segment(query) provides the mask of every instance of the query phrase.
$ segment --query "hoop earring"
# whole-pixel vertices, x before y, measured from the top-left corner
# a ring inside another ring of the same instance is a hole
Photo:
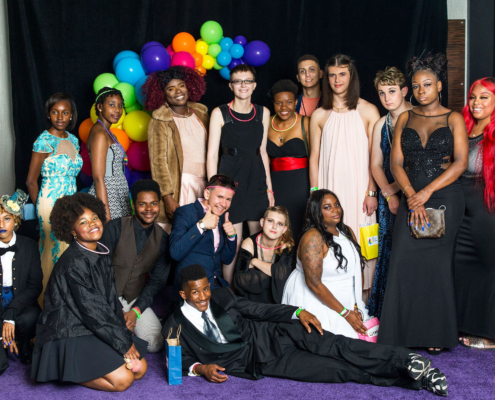
[[[412,103],[412,99],[414,95],[412,93],[411,96],[409,100],[409,105],[410,103],[411,107],[414,107]]]
[[[439,93],[439,102],[441,105],[442,99],[442,97],[441,92],[437,92]]]

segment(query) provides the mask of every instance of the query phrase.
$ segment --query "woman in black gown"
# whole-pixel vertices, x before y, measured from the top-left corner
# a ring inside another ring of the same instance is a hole
[[[242,236],[242,222],[247,221],[251,235],[260,230],[260,220],[268,206],[274,206],[275,202],[269,170],[269,161],[266,149],[269,120],[269,113],[266,107],[251,104],[251,97],[256,87],[254,67],[242,64],[233,68],[230,73],[230,87],[236,97],[231,103],[222,105],[212,111],[210,123],[207,159],[207,171],[208,179],[217,174],[224,174],[239,183],[229,211],[229,219],[234,225],[236,232]],[[236,257],[231,264],[223,266],[223,276],[232,286]],[[241,240],[237,241],[237,253],[239,250]],[[221,157],[218,163],[220,153]]]
[[[392,145],[391,168],[395,179],[404,194],[395,220],[387,286],[383,305],[378,342],[384,344],[427,348],[430,354],[438,354],[442,348],[456,347],[458,343],[453,272],[453,258],[456,235],[461,222],[464,209],[464,197],[458,179],[468,166],[468,142],[464,120],[461,115],[442,106],[440,95],[446,64],[445,55],[428,55],[423,59],[415,57],[408,62],[408,71],[412,78],[413,95],[419,103],[418,107],[402,114],[397,121]],[[411,236],[411,229],[423,230],[428,224],[426,208],[438,209],[445,205],[445,236],[433,239],[417,239]]]
[[[284,207],[276,206],[267,209],[261,221],[262,231],[255,234],[243,241],[237,262],[234,280],[235,287],[240,295],[252,301],[269,304],[280,304],[285,283],[295,266],[295,246],[292,237],[288,211]]]
[[[463,220],[458,234],[455,258],[455,281],[458,329],[465,334],[461,339],[464,346],[480,349],[495,349],[495,247],[492,242],[495,234],[495,78],[484,78],[473,83],[468,96],[469,100],[463,111],[469,137],[469,166],[460,179],[466,202]]]
[[[44,294],[44,308],[38,321],[31,377],[41,383],[53,380],[76,383],[89,388],[105,391],[123,391],[130,387],[135,380],[143,378],[148,366],[144,358],[148,343],[136,337],[127,329],[121,305],[117,296],[112,262],[108,248],[98,242],[102,235],[106,216],[104,202],[93,196],[82,192],[57,199],[49,219],[56,238],[71,244],[55,265]],[[134,372],[140,366],[139,372]]]
[[[308,157],[309,151],[308,147],[309,139],[309,118],[300,115],[295,112],[297,93],[297,87],[291,80],[283,80],[276,82],[270,91],[276,115],[272,116],[268,133],[267,152],[271,159],[270,169],[273,188],[276,198],[276,204],[287,208],[289,213],[291,226],[296,245],[299,241],[304,220],[306,205],[310,192]]]

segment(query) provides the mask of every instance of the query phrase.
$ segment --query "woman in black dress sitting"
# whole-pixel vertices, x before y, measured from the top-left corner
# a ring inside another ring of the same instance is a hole
[[[404,194],[401,201],[394,225],[389,271],[380,324],[379,343],[407,347],[427,347],[430,354],[438,354],[442,348],[456,347],[458,343],[453,268],[453,258],[456,236],[464,213],[464,197],[458,179],[468,166],[468,142],[465,123],[461,115],[441,106],[441,78],[445,75],[447,62],[443,54],[433,56],[429,54],[423,59],[415,57],[408,62],[407,68],[412,80],[413,95],[420,105],[416,108],[401,114],[396,124],[392,145],[391,160],[392,174]],[[426,209],[444,209],[445,233],[444,237],[415,239],[411,234],[412,229],[422,231],[429,227]]]
[[[288,210],[283,207],[275,206],[267,209],[261,221],[262,231],[255,234],[243,241],[237,262],[234,280],[235,287],[240,295],[252,301],[270,304],[281,304],[284,286],[295,265],[295,248],[290,226]]]
[[[33,359],[32,378],[40,382],[55,380],[78,383],[89,388],[105,391],[123,391],[130,387],[135,380],[142,378],[148,368],[145,359],[140,360],[146,353],[148,343],[132,335],[131,331],[127,329],[121,305],[117,296],[111,258],[108,249],[98,242],[102,235],[105,218],[105,207],[102,201],[95,197],[83,192],[57,199],[49,219],[56,238],[71,244],[55,265],[44,294],[44,308],[38,321]]]

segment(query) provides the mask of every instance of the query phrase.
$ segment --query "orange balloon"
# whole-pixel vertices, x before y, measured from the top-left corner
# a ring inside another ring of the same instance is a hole
[[[172,43],[172,47],[175,52],[179,52],[182,51],[190,53],[192,56],[196,51],[196,42],[193,36],[186,32],[181,32],[176,35],[173,39]]]
[[[205,76],[206,74],[206,69],[200,65],[201,66],[199,66],[195,68],[196,72],[201,76]]]
[[[80,124],[78,132],[79,132],[79,137],[83,143],[86,143],[89,136],[90,131],[94,124],[90,117],[86,119]]]
[[[195,52],[193,55],[193,57],[195,61],[195,67],[200,67],[203,61],[203,55],[199,53]]]
[[[109,129],[115,136],[119,142],[123,147],[125,151],[127,151],[131,143],[129,138],[126,133],[123,130],[116,128]]]

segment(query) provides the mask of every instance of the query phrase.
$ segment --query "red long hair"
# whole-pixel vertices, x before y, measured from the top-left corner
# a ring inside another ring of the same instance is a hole
[[[483,153],[482,177],[484,184],[484,203],[488,211],[495,213],[495,109],[492,113],[489,124],[484,128]],[[468,136],[475,124],[475,119],[472,114],[469,107],[469,100],[473,88],[477,85],[482,85],[495,95],[495,78],[485,77],[474,82],[470,88],[468,96],[468,102],[462,112],[466,124]]]

